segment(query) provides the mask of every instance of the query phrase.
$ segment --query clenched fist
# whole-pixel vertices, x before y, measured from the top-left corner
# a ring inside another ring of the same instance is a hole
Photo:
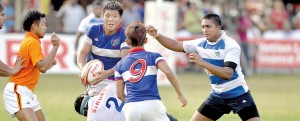
[[[55,33],[54,31],[51,35],[51,41],[52,45],[57,46],[59,46],[60,40],[60,39]]]

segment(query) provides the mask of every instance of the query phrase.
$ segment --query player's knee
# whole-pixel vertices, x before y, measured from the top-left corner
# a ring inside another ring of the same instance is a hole
[[[253,105],[246,107],[237,112],[240,117],[243,121],[248,121],[250,118],[251,120],[254,119],[259,119],[258,116],[259,118],[259,114],[258,111],[256,107],[256,105]],[[252,120],[255,121],[256,121],[256,120]]]
[[[17,117],[19,121],[37,121],[37,120],[36,116],[31,108],[24,108],[22,109],[16,113],[16,117]]]

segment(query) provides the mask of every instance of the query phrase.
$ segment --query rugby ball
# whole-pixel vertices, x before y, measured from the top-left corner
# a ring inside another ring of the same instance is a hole
[[[81,84],[82,83],[84,85],[88,85],[93,84],[94,80],[95,82],[95,78],[97,75],[96,73],[102,70],[104,70],[104,67],[103,62],[97,59],[95,59],[90,61],[89,61],[82,69],[80,73]]]

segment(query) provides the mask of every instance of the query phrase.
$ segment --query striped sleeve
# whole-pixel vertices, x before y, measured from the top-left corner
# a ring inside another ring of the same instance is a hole
[[[84,43],[89,44],[87,45],[92,45],[92,43],[93,43],[91,38],[86,35],[84,37]]]
[[[157,55],[155,56],[157,56],[155,60],[155,66],[157,67],[160,62],[164,62],[165,61],[164,57],[161,57],[163,56],[157,53]]]
[[[224,62],[233,62],[237,64],[241,63],[240,62],[240,55],[241,51],[240,48],[236,47],[232,47],[234,48],[230,48],[230,49],[226,51],[226,53],[225,57]]]
[[[121,43],[121,44],[120,48],[123,49],[130,49],[130,48],[126,42],[125,42]]]
[[[123,80],[120,70],[120,65],[121,61],[120,61],[116,64],[115,68],[114,77],[115,75],[115,80]]]
[[[98,29],[102,27],[99,25],[94,25],[90,27],[86,33],[84,39],[84,43],[91,45],[93,44],[93,38],[95,38],[98,33],[99,33],[100,29]]]
[[[183,42],[183,49],[185,53],[191,53],[196,52],[196,47],[197,45],[195,44],[199,43],[199,41],[197,38],[196,40],[184,41]]]
[[[121,36],[121,44],[120,49],[129,49],[130,48],[126,42],[126,38],[125,31],[122,31]]]

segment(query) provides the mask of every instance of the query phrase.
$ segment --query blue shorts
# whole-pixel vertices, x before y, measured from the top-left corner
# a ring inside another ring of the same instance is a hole
[[[259,115],[254,101],[250,92],[247,92],[235,98],[225,99],[220,98],[215,96],[211,94],[210,95],[202,105],[198,108],[198,112],[207,117],[213,120],[217,120],[218,119],[224,114],[229,114],[232,110],[234,113],[238,113],[242,120],[247,120],[254,117],[259,117]]]

